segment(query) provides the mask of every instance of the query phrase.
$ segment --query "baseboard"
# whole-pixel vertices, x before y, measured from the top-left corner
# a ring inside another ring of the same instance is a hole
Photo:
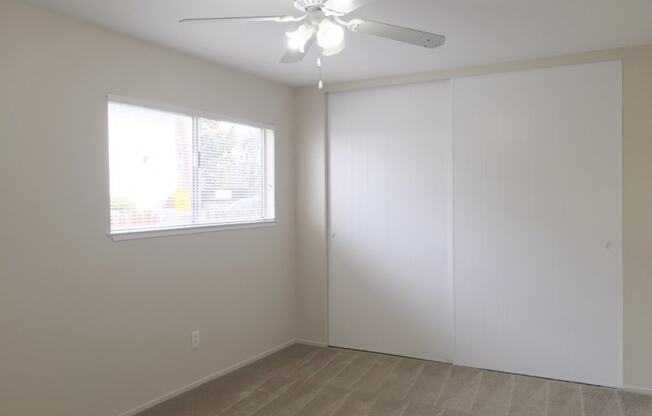
[[[306,339],[297,339],[296,338],[295,343],[318,347],[328,347],[329,345],[327,342],[310,340]]]
[[[280,350],[297,343],[308,343],[303,341],[292,339],[292,340],[272,348],[264,352],[260,353],[227,368],[214,373],[208,376],[193,382],[145,403],[121,414],[117,416],[133,416],[137,414],[191,390],[203,384],[207,383],[227,374],[263,358],[272,354]]]
[[[635,386],[624,386],[623,390],[627,392],[642,394],[647,395],[652,395],[652,388],[648,388]]]

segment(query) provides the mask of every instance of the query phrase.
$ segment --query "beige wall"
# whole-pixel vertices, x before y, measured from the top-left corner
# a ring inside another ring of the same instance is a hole
[[[295,337],[295,271],[293,89],[263,80],[9,0],[0,0],[0,339],[0,415],[114,416],[288,341]],[[277,124],[277,209],[279,224],[274,227],[113,243],[108,237],[108,181],[106,96],[108,92],[252,120],[269,121]],[[190,333],[199,328],[202,334],[201,350],[190,351]]]
[[[474,75],[618,59],[623,59],[624,79],[624,316],[624,383],[627,388],[652,394],[652,145],[652,46],[617,49],[525,61],[458,69],[332,85],[328,87],[330,91],[336,91]],[[298,315],[298,328],[311,328],[311,334],[327,333],[328,317],[322,311],[322,304],[327,298],[327,276],[323,273],[327,258],[325,249],[313,250],[303,248],[304,262],[298,270],[297,298],[306,300]],[[321,142],[326,140],[325,128],[320,130],[306,126],[307,121],[299,119],[297,160],[313,160],[317,163],[298,164],[297,177],[320,177],[309,186],[298,187],[298,213],[307,212],[310,207],[319,207],[326,198],[326,187],[317,188],[324,174],[325,147]],[[320,94],[313,88],[305,87],[297,95],[296,108],[319,108],[325,113]],[[327,221],[321,222],[321,208],[313,208],[320,216],[313,218],[310,228],[299,228],[299,235],[318,232],[320,237],[303,235],[304,240],[322,241],[326,239]],[[312,338],[316,341],[327,342],[327,334],[322,338]],[[317,306],[309,310],[311,301]]]
[[[327,240],[326,217],[326,106],[326,96],[314,86],[296,89],[295,102],[295,136],[302,139],[297,141],[296,157],[297,175],[296,204],[297,226],[297,277],[297,295],[296,306],[298,339],[327,344],[328,336]]]
[[[624,142],[623,146],[624,154],[624,303],[624,378],[626,386],[645,389],[652,394],[652,45],[638,48],[627,48],[624,53],[623,67],[624,71]]]
[[[326,113],[325,96],[313,87],[291,89],[70,19],[7,0],[0,0],[0,231],[0,414],[17,415],[115,416],[295,338],[327,343]],[[108,194],[105,96],[108,92],[247,119],[277,123],[277,208],[279,223],[276,227],[113,243],[108,237]],[[603,57],[624,56],[625,176],[625,384],[652,389],[652,259],[652,194],[649,187],[652,180],[652,47],[607,52]],[[202,349],[190,351],[190,331],[202,330]]]

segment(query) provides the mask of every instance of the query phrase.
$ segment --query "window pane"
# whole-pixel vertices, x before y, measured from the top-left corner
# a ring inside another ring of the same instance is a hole
[[[112,231],[171,227],[193,223],[192,203],[193,177],[192,171],[193,119],[189,116],[118,103],[109,103],[109,141],[110,163],[111,223]]]
[[[263,129],[203,118],[198,118],[199,167],[198,178],[199,197],[198,202],[197,223],[238,222],[265,219],[266,206],[264,172],[264,134]]]

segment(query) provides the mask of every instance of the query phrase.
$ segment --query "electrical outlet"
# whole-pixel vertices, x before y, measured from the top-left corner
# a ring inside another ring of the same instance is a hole
[[[192,341],[192,349],[194,350],[199,349],[200,345],[200,331],[198,330],[194,330],[191,335]]]

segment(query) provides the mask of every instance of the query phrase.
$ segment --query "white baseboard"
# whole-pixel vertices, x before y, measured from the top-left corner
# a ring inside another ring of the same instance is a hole
[[[295,343],[318,347],[328,347],[329,345],[327,342],[310,340],[306,339],[297,339],[296,338]]]
[[[648,388],[635,386],[624,386],[623,390],[627,392],[642,394],[647,395],[652,395],[652,388]]]
[[[123,413],[117,416],[133,416],[157,405],[191,390],[203,384],[207,383],[256,361],[272,354],[280,350],[297,343],[308,343],[303,341],[292,339],[292,340],[272,348],[264,352],[255,355],[247,359],[227,368],[214,373],[208,376],[193,382],[145,403]]]

